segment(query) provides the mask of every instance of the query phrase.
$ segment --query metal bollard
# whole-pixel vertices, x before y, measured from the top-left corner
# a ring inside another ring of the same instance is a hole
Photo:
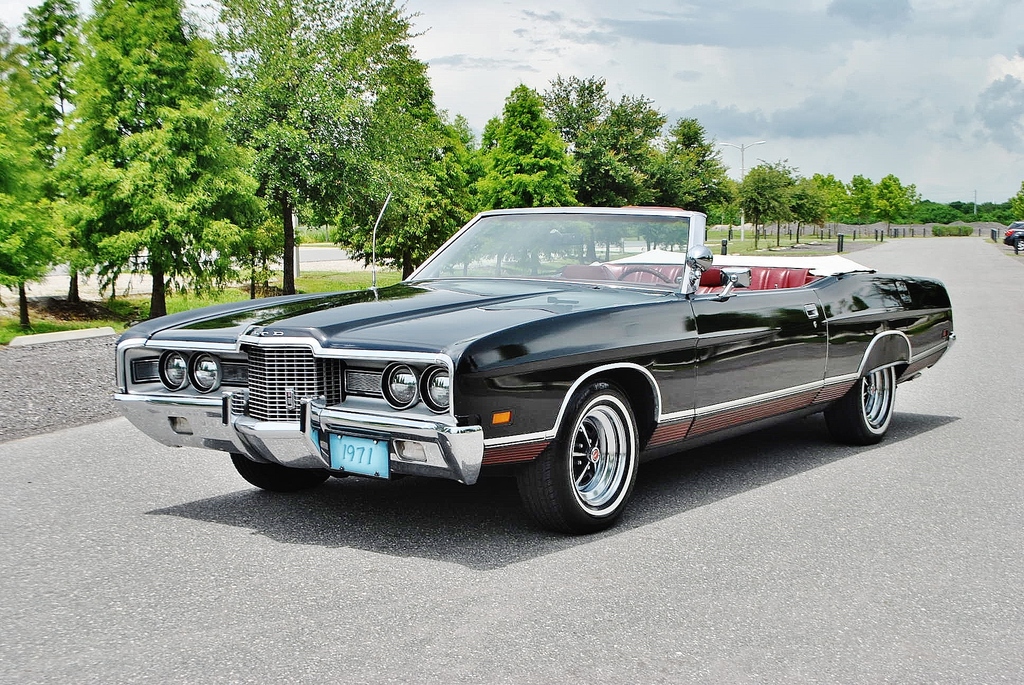
[[[727,250],[728,240],[726,239],[722,239],[721,242],[721,255],[727,255]]]
[[[837,233],[837,252],[841,254],[844,250],[844,243],[845,235],[842,233]]]

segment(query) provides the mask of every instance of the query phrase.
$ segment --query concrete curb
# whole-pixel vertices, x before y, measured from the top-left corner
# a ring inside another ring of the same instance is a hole
[[[8,347],[20,347],[55,342],[68,341],[116,335],[116,331],[110,327],[99,327],[30,335],[18,336],[11,340]]]

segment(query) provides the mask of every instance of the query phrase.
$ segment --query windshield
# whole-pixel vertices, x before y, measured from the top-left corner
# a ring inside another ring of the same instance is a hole
[[[575,280],[607,280],[599,265],[627,258],[635,263],[648,246],[655,245],[680,250],[680,264],[689,240],[690,218],[682,216],[571,213],[524,213],[482,217],[439,253],[416,275],[417,279],[464,277],[500,278],[565,278]]]

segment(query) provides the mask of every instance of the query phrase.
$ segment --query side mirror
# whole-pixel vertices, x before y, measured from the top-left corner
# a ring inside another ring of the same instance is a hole
[[[689,295],[695,293],[702,274],[713,265],[713,254],[710,249],[702,245],[692,247],[688,250],[685,261],[688,271],[688,279],[683,281],[685,288],[681,294]]]
[[[687,252],[686,261],[686,265],[693,270],[704,272],[713,265],[713,253],[708,247],[701,245],[692,248]]]
[[[722,274],[725,287],[716,299],[721,300],[726,299],[733,294],[733,290],[738,287],[749,288],[752,281],[751,268],[722,268]]]

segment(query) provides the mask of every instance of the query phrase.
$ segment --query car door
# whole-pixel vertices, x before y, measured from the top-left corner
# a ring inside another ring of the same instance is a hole
[[[827,332],[822,309],[816,293],[807,287],[769,290],[738,291],[722,302],[713,294],[695,296],[692,301],[697,326],[697,348],[696,417],[690,436],[705,433],[795,410],[809,405],[819,390],[824,376],[827,350]]]

